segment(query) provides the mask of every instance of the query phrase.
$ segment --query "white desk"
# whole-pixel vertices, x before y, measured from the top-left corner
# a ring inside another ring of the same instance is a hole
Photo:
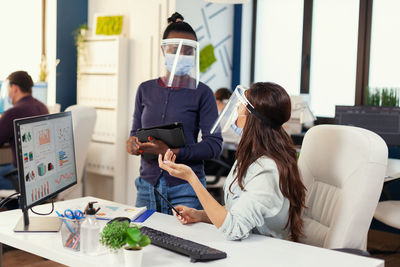
[[[229,257],[218,261],[190,263],[189,258],[152,245],[144,248],[142,267],[155,266],[169,266],[174,267],[185,266],[203,266],[201,265],[229,267],[238,266],[330,266],[372,267],[385,266],[383,261],[305,245],[258,235],[252,235],[244,241],[226,241],[213,225],[201,223],[190,225],[181,225],[174,217],[158,213],[154,213],[144,224],[144,225],[210,246],[226,252]],[[87,256],[80,253],[71,251],[62,247],[60,233],[34,233],[26,234],[13,232],[13,228],[22,215],[21,210],[15,210],[0,213],[0,242],[69,266],[106,266],[112,256],[106,254],[95,256]],[[77,207],[84,202],[100,200],[90,197],[56,203],[56,208],[60,209]],[[35,210],[44,212],[50,208],[49,204],[36,208]]]

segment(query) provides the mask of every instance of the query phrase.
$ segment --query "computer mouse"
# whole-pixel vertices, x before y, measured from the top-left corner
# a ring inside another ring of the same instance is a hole
[[[125,221],[129,223],[131,222],[130,218],[126,217],[117,217],[113,219],[108,222],[107,224],[109,224],[115,221],[125,222],[123,221]]]

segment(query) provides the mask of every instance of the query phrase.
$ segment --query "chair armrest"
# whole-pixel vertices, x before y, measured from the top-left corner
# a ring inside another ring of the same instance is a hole
[[[361,256],[367,257],[371,257],[370,253],[367,251],[366,251],[359,249],[343,248],[337,248],[335,249],[331,249],[333,250],[342,252],[356,255]]]

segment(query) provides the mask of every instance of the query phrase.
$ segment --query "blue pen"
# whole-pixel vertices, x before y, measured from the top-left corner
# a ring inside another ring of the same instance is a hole
[[[56,212],[57,214],[62,220],[66,225],[68,229],[69,229],[71,233],[76,234],[76,233],[73,229],[63,217],[57,210]]]

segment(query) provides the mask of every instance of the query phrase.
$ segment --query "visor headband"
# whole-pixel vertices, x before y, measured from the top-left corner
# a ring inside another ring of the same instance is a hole
[[[249,105],[246,105],[246,108],[259,119],[265,124],[273,128],[273,129],[277,129],[281,127],[281,125],[277,124],[268,118],[263,115],[253,108],[251,104],[247,104]]]

